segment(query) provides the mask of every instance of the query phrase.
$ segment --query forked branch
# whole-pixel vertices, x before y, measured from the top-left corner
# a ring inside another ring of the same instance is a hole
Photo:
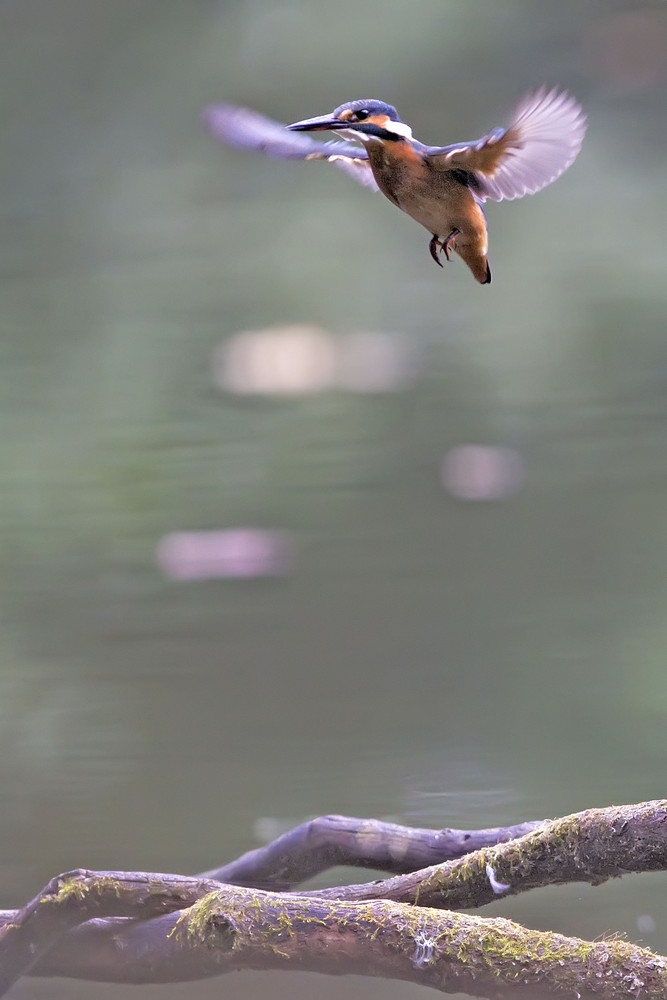
[[[19,975],[65,976],[112,982],[154,983],[199,979],[237,969],[299,969],[334,974],[354,973],[407,980],[442,991],[505,998],[593,995],[600,1000],[640,997],[644,1000],[663,1000],[667,995],[667,960],[620,940],[590,942],[527,929],[510,921],[454,913],[458,907],[478,906],[502,895],[556,882],[587,881],[595,884],[630,871],[654,871],[667,869],[667,800],[583,812],[554,821],[531,825],[523,836],[507,841],[507,831],[496,831],[496,846],[488,846],[491,831],[479,832],[486,845],[461,858],[367,885],[288,894],[226,884],[209,877],[190,878],[146,873],[76,872],[52,880],[42,893],[22,910],[0,916],[0,996]],[[213,874],[220,875],[234,867],[248,880],[254,866],[258,881],[289,882],[350,854],[355,837],[365,842],[357,863],[363,865],[400,845],[413,860],[416,841],[431,845],[441,831],[411,831],[389,825],[388,836],[375,842],[372,835],[383,824],[328,816],[319,822],[319,830],[342,828],[344,851],[334,833],[329,849],[319,839],[310,852],[304,845],[309,836],[291,834]],[[285,848],[297,844],[293,855]]]

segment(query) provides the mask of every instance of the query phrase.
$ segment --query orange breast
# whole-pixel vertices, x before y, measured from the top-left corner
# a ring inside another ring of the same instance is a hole
[[[376,141],[367,144],[369,160],[375,179],[382,192],[395,204],[399,204],[402,192],[408,190],[415,184],[421,184],[429,171],[409,142],[400,141]]]

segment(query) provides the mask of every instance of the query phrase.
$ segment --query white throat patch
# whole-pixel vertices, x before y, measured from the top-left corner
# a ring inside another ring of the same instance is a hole
[[[389,120],[383,125],[386,130],[399,135],[404,138],[411,140],[413,138],[412,134],[412,130],[410,126],[402,122],[398,122]]]
[[[352,126],[349,128],[336,130],[338,135],[364,143],[368,143],[372,141],[382,141],[379,137],[355,130]],[[382,127],[388,131],[400,136],[408,140],[412,140],[412,131],[409,125],[402,122],[398,122],[387,120]]]

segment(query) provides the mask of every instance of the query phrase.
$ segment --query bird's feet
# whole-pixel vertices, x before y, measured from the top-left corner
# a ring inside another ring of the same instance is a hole
[[[433,235],[429,245],[429,251],[432,257],[437,264],[442,267],[442,263],[438,256],[438,248],[441,248],[447,260],[450,261],[450,248],[455,241],[456,237],[461,233],[455,227],[443,241],[438,240],[437,233]]]

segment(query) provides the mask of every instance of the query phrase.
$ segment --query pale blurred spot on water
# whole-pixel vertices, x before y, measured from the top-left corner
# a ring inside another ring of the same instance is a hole
[[[181,531],[168,534],[159,543],[157,553],[158,564],[164,573],[173,579],[186,580],[195,580],[215,578],[231,578],[244,579],[260,577],[282,576],[290,570],[292,559],[292,546],[288,536],[283,532],[247,527],[212,531]]]
[[[458,499],[474,501],[487,501],[508,499],[519,491],[523,483],[524,475],[524,465],[522,457],[515,449],[503,446],[491,446],[466,444],[454,447],[446,454],[442,464],[441,477],[446,490]]]
[[[655,933],[657,926],[655,918],[652,916],[647,914],[643,914],[637,917],[637,929],[641,935],[650,935]]]
[[[339,389],[361,393],[391,392],[407,387],[417,376],[419,369],[417,350],[409,345],[406,338],[379,332],[356,332],[335,336],[318,327],[294,325],[237,333],[215,350],[212,363],[215,380],[221,389],[240,395],[304,396]]]

